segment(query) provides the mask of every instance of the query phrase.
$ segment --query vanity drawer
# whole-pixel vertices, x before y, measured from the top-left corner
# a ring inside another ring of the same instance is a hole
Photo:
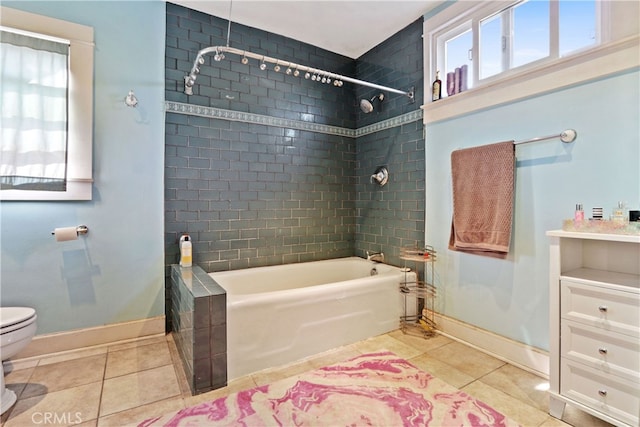
[[[627,292],[571,281],[564,278],[561,282],[561,318],[600,328],[604,330],[617,332],[635,337],[640,337],[640,294],[633,292]]]
[[[640,410],[640,385],[596,370],[578,363],[561,358],[561,373],[560,390],[562,395],[631,425],[638,425]]]
[[[561,356],[587,365],[606,373],[617,375],[640,384],[640,341],[636,338],[625,335],[607,331],[568,320],[563,320],[561,328]]]

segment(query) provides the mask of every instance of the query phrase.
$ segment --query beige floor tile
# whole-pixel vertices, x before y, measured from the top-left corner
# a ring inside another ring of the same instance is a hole
[[[91,383],[102,380],[106,361],[106,354],[99,355],[70,360],[36,367],[30,379],[21,396],[25,398]]]
[[[474,381],[476,379],[469,375],[428,354],[423,354],[415,358],[409,359],[409,362],[415,366],[429,373],[443,381],[457,388],[460,388]]]
[[[281,367],[272,368],[264,370],[251,374],[251,376],[257,386],[269,384],[282,379],[298,375],[315,369],[311,362],[304,360],[303,361],[297,362]]]
[[[12,409],[9,417],[4,427],[21,427],[39,425],[53,426],[78,424],[97,419],[102,383],[98,382],[87,384],[25,399],[20,399]]]
[[[361,354],[354,345],[350,345],[330,350],[308,358],[306,360],[315,368],[319,368],[331,365],[351,359],[360,355]]]
[[[166,336],[166,342],[168,346],[169,351],[172,363],[174,367],[179,386],[181,391],[181,396],[184,398],[189,398],[192,394],[191,389],[185,373],[184,367],[174,340],[171,334]]]
[[[481,378],[482,382],[502,391],[529,405],[533,406],[544,412],[548,411],[549,407],[548,384],[547,380],[509,364],[506,364]]]
[[[73,424],[73,427],[96,427],[97,425],[98,420],[97,419],[93,419],[93,420],[86,421],[79,424]]]
[[[172,362],[167,342],[163,340],[162,342],[139,346],[113,351],[109,351],[106,365],[105,378],[111,378],[165,365],[170,365]]]
[[[158,401],[180,396],[180,389],[178,385],[173,365],[166,365],[156,368],[148,369],[143,371],[104,380],[100,411],[100,417],[109,415]]]
[[[438,359],[475,378],[481,377],[505,364],[505,363],[480,351],[455,341],[451,343],[437,348],[428,353]]]
[[[566,427],[570,426],[577,427],[613,427],[613,425],[589,414],[575,408],[567,406],[562,420],[560,420],[550,416],[548,418],[540,427]]]
[[[172,359],[172,363],[176,377],[180,390],[180,395],[184,398],[191,396],[192,394],[191,388],[187,379],[186,375],[182,361],[178,360]]]
[[[547,418],[539,427],[569,427],[570,425],[549,415]]]
[[[7,388],[15,392],[17,397],[20,398],[22,393],[26,386],[36,367],[30,367],[32,368],[14,370],[10,372],[5,374],[5,384]]]
[[[392,352],[402,358],[409,359],[423,353],[414,347],[403,342],[393,337],[388,334],[384,334],[356,343],[355,346],[362,354],[376,352],[382,350],[387,350]]]
[[[180,397],[176,397],[156,402],[120,412],[115,414],[98,418],[97,427],[113,427],[134,426],[147,419],[183,409],[185,407],[184,400]]]
[[[443,335],[437,334],[431,337],[425,337],[416,335],[409,333],[403,333],[400,329],[395,331],[388,334],[388,335],[423,352],[427,352],[452,342],[451,339]]]
[[[2,362],[2,366],[5,373],[14,372],[12,371],[27,369],[36,367],[39,364],[40,360],[39,358],[27,358],[29,359],[9,360]]]
[[[6,377],[8,386],[18,392],[24,390],[15,406],[2,417],[4,427],[22,427],[45,423],[44,419],[30,419],[48,416],[46,425],[57,425],[77,423],[81,427],[101,427],[134,425],[146,419],[261,385],[300,375],[317,368],[341,362],[365,353],[388,350],[444,381],[473,395],[526,427],[540,426],[549,427],[611,427],[606,423],[568,405],[561,422],[547,414],[548,400],[547,393],[542,388],[543,379],[441,335],[425,338],[396,330],[373,338],[318,354],[282,367],[265,370],[230,382],[227,387],[195,396],[191,396],[176,346],[171,336],[156,336],[146,339],[87,349],[30,360],[24,366],[16,363]]]
[[[42,357],[39,362],[38,366],[42,366],[56,363],[78,359],[98,355],[106,354],[107,349],[104,345],[100,347],[94,347],[58,353]]]
[[[482,401],[500,412],[511,419],[526,427],[536,427],[548,420],[548,414],[513,397],[501,391],[483,383],[478,380],[460,389]]]
[[[562,417],[562,421],[567,424],[576,427],[611,427],[611,424],[579,409],[571,405],[567,404]]]
[[[139,339],[135,339],[114,344],[108,346],[108,352],[123,350],[151,344],[155,344],[165,342],[167,341],[167,335],[163,334],[159,334],[146,338]]]

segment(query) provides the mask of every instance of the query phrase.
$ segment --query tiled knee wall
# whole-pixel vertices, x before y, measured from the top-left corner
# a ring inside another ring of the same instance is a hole
[[[175,340],[192,393],[196,394],[227,386],[226,308],[226,293],[202,268],[195,266],[186,268],[175,265],[171,265],[171,315]]]

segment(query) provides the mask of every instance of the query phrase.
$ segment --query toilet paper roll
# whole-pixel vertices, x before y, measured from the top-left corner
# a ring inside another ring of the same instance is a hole
[[[55,238],[57,242],[61,242],[65,241],[76,240],[78,239],[78,235],[76,227],[64,227],[62,228],[55,228],[54,231]]]

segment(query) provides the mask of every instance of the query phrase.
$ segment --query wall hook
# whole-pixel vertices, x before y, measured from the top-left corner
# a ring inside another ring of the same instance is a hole
[[[130,107],[136,107],[138,103],[138,101],[133,91],[134,90],[130,90],[127,95],[124,99],[125,104]]]

